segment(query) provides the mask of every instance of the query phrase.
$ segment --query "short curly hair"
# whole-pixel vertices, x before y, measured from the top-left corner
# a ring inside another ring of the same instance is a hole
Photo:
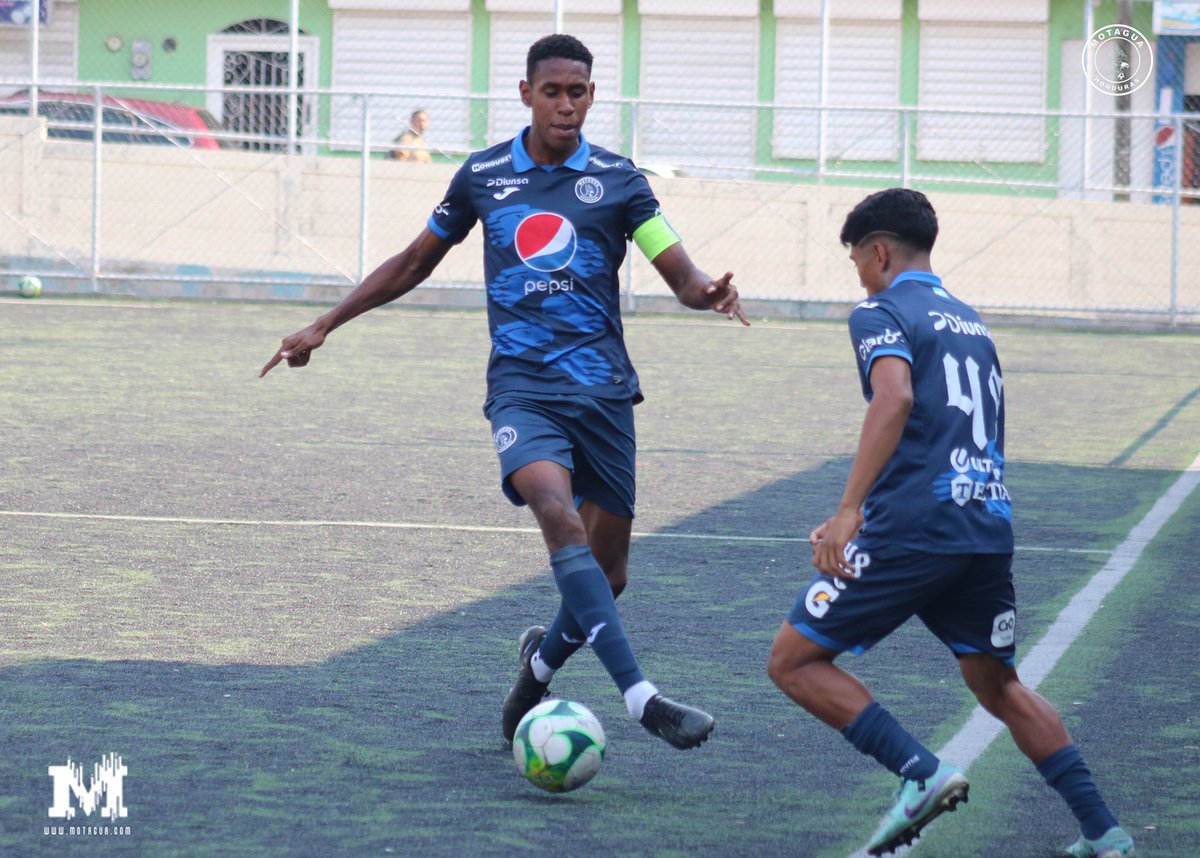
[[[580,62],[586,66],[590,77],[593,61],[593,55],[581,41],[573,36],[562,34],[553,34],[541,38],[532,44],[527,54],[526,69],[526,81],[531,83],[537,63],[544,60],[557,58]]]
[[[846,246],[854,246],[873,233],[888,233],[915,249],[926,252],[931,251],[938,235],[938,224],[936,214],[928,198],[921,192],[903,188],[892,188],[871,194],[856,205],[846,217],[839,239]]]

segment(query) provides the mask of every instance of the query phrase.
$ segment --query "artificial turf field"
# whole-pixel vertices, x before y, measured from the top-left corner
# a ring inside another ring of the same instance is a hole
[[[623,619],[646,673],[670,696],[705,707],[718,721],[711,742],[685,754],[654,739],[632,720],[593,656],[581,652],[555,680],[554,692],[592,707],[609,733],[609,754],[595,782],[566,796],[541,793],[518,776],[499,732],[499,705],[514,675],[516,634],[553,616],[557,598],[533,519],[500,495],[488,426],[480,411],[488,337],[481,313],[383,308],[335,333],[308,368],[255,376],[284,335],[308,323],[320,308],[281,305],[0,300],[0,854],[560,856],[849,856],[862,848],[890,803],[894,778],[777,693],[764,673],[767,649],[796,593],[809,581],[807,532],[835,507],[864,413],[845,325],[757,320],[748,331],[711,316],[631,317],[626,332],[648,399],[639,409],[639,505]],[[1008,483],[1016,504],[1019,661],[1200,454],[1200,336],[996,328],[1008,400]],[[1141,856],[1191,856],[1200,837],[1200,726],[1196,653],[1200,648],[1200,492],[1192,492],[1163,524],[1039,688],[1059,709]],[[1003,733],[970,764],[971,802],[928,828],[914,856],[1051,856],[1077,835],[1072,817]],[[934,750],[954,738],[974,709],[950,655],[921,626],[911,624],[864,657],[844,662]],[[49,824],[113,825],[98,817],[50,820],[51,765],[98,762],[110,752],[123,758],[127,835],[46,835]]]

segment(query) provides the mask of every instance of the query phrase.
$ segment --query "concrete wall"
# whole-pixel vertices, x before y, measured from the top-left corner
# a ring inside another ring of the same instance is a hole
[[[308,157],[236,151],[195,151],[143,146],[105,145],[101,158],[98,244],[101,291],[170,295],[269,297],[333,301],[359,278],[361,160],[350,157]],[[943,229],[933,260],[952,291],[985,307],[1093,312],[1165,312],[1170,305],[1173,262],[1177,256],[1177,304],[1194,316],[1200,313],[1200,206],[1146,205],[962,192],[928,187]],[[714,276],[731,269],[744,296],[787,312],[810,305],[845,305],[863,294],[837,237],[845,212],[866,193],[860,188],[676,178],[651,178],[664,210],[699,266]],[[48,291],[90,291],[93,262],[93,149],[89,142],[45,140],[43,119],[0,117],[0,269],[42,272]],[[419,232],[454,172],[454,167],[373,160],[369,162],[366,271],[401,249]],[[483,275],[479,229],[441,265],[430,286],[478,291]],[[635,250],[626,282],[643,307],[658,307],[670,293]],[[475,300],[441,294],[423,298],[452,303]]]

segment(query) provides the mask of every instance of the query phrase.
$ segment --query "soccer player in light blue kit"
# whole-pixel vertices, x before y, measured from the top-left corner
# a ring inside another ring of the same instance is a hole
[[[488,318],[492,341],[485,412],[491,421],[505,495],[514,503],[530,506],[546,543],[562,604],[549,629],[534,625],[519,637],[519,677],[502,705],[502,734],[511,741],[521,717],[547,695],[551,677],[577,649],[589,644],[618,686],[629,711],[648,731],[682,750],[704,743],[715,725],[711,715],[667,698],[643,675],[622,626],[614,601],[626,584],[634,501],[635,435],[632,409],[643,397],[623,339],[618,277],[629,239],[645,254],[684,306],[712,310],[747,324],[730,272],[715,281],[695,267],[663,215],[646,180],[628,159],[589,144],[580,131],[594,97],[591,52],[573,36],[552,34],[531,45],[519,96],[532,113],[531,125],[513,139],[468,157],[414,243],[376,269],[336,307],[305,329],[287,337],[260,376],[282,361],[302,367],[331,331],[360,314],[403,296],[428,277],[452,246],[462,241],[477,222],[483,222]]]
[[[1013,546],[1010,497],[1004,483],[1004,394],[1002,373],[991,334],[971,307],[951,295],[930,269],[930,255],[938,230],[935,212],[923,193],[892,188],[867,197],[849,213],[840,234],[869,297],[851,312],[849,326],[867,409],[856,454],[838,510],[810,534],[816,577],[799,596],[773,643],[768,675],[785,694],[902,779],[897,800],[883,827],[868,845],[869,854],[880,855],[912,842],[926,824],[968,797],[968,781],[961,770],[939,759],[906,731],[859,680],[833,663],[842,652],[863,653],[915,614],[955,655],[965,682],[985,709],[1007,725],[1017,745],[1080,820],[1081,837],[1065,851],[1076,858],[1134,856],[1133,842],[1106,806],[1081,755],[1052,705],[1020,682],[1015,667],[1015,599],[1011,569]]]

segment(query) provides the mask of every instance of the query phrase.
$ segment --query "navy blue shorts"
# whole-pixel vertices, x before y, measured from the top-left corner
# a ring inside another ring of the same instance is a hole
[[[858,579],[837,579],[817,574],[808,588],[799,594],[786,621],[804,636],[825,648],[862,654],[915,615],[957,656],[974,653],[989,654],[1012,666],[1015,658],[1015,594],[1011,572],[1012,554],[980,554],[938,555],[921,553],[874,559]]]
[[[636,445],[632,401],[595,398],[591,396],[504,394],[489,404],[487,411],[500,464],[502,490],[512,503],[519,506],[526,504],[511,484],[511,474],[534,461],[554,461],[571,472],[576,504],[588,499],[609,513],[630,518],[634,517]]]

